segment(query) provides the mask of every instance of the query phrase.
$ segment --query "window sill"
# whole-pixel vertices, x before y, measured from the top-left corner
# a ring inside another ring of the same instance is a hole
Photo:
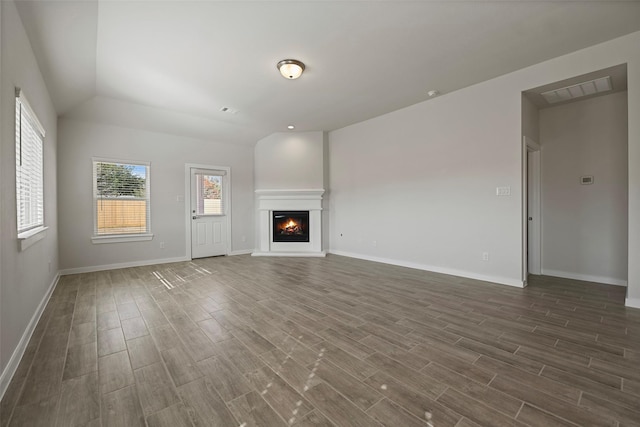
[[[144,241],[149,241],[153,239],[153,234],[150,233],[146,234],[124,235],[97,236],[93,236],[91,239],[93,244],[121,243],[129,242]]]
[[[46,230],[49,228],[45,226],[41,226],[18,234],[18,248],[20,252],[25,250],[32,245],[46,237]]]

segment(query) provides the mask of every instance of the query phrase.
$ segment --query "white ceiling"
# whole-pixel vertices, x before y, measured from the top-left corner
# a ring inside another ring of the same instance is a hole
[[[294,124],[297,131],[332,130],[429,99],[427,91],[434,89],[447,93],[573,51],[640,30],[640,1],[456,1],[336,1],[332,0],[310,1],[220,1],[92,0],[70,1],[46,0],[36,1],[18,0],[18,8],[59,115],[214,140],[250,144],[273,132],[286,131],[287,124]],[[286,57],[301,60],[308,66],[300,79],[292,81],[280,77],[275,64]],[[235,114],[220,112],[222,106],[239,111]]]

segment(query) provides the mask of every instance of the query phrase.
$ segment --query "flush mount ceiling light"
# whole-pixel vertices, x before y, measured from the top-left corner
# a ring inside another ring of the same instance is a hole
[[[291,130],[295,129],[295,126],[293,125],[288,125],[287,128]]]
[[[300,77],[305,68],[305,64],[300,61],[292,59],[286,59],[277,63],[277,67],[280,72],[282,76],[288,79],[296,79]]]

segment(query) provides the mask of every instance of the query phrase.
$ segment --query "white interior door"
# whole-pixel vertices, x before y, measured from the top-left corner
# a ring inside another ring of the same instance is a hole
[[[191,254],[192,258],[199,258],[223,255],[227,255],[227,238],[228,220],[227,211],[228,207],[225,202],[228,198],[226,194],[228,188],[226,171],[191,168],[191,175]]]
[[[540,151],[528,147],[527,154],[527,269],[529,274],[541,275],[541,212],[540,189]]]

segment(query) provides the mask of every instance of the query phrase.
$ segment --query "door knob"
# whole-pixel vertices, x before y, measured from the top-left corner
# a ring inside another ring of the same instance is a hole
[[[532,221],[532,217],[528,217],[528,220],[531,221]]]
[[[192,219],[195,219],[193,220],[197,219],[197,216],[193,216]]]

